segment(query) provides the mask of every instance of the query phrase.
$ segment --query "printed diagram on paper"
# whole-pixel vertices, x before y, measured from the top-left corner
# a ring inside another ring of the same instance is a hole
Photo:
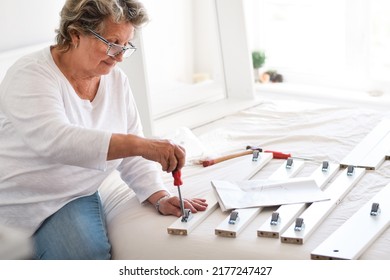
[[[212,186],[216,192],[221,209],[225,211],[232,209],[269,206],[298,203],[306,203],[327,200],[330,198],[318,187],[314,179],[308,178],[291,178],[293,179],[281,180],[251,180],[238,182],[234,182],[219,180],[212,180]]]

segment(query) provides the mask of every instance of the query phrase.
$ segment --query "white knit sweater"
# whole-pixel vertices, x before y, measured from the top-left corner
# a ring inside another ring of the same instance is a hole
[[[151,194],[164,188],[156,163],[146,160],[141,157],[133,157],[120,160],[106,161],[111,133],[125,133],[142,135],[142,130],[136,106],[126,76],[117,66],[108,75],[102,76],[97,95],[92,102],[80,99],[70,84],[55,64],[49,47],[20,59],[10,68],[0,86],[0,223],[21,229],[32,235],[44,220],[68,202],[78,197],[95,193],[102,181],[115,169],[119,170],[123,179],[136,193],[141,202],[148,198]]]

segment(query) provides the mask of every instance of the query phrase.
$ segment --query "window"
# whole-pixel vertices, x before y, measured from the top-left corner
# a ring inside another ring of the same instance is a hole
[[[294,83],[335,87],[358,90],[385,90],[390,84],[390,20],[388,16],[390,12],[390,3],[385,0],[293,0],[249,0],[244,2],[245,6],[250,48],[264,50],[267,58],[263,69],[276,70],[282,74],[287,82]]]
[[[218,41],[214,2],[207,0],[165,0],[161,1],[145,0],[144,3],[152,20],[143,30],[143,39],[145,51],[145,59],[150,91],[151,108],[154,120],[203,103],[225,98],[223,83],[222,67]]]

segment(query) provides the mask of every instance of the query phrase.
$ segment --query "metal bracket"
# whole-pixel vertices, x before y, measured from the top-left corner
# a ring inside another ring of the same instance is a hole
[[[322,172],[327,172],[329,169],[329,162],[327,161],[323,161],[322,166]]]
[[[187,222],[192,219],[193,216],[191,210],[189,209],[184,209],[184,215],[182,217],[181,222]]]
[[[293,165],[294,161],[293,163],[293,158],[288,158],[287,161],[286,165],[286,169],[291,169]]]
[[[297,218],[295,223],[294,230],[297,231],[303,231],[305,226],[303,218]]]
[[[240,217],[239,216],[239,212],[237,211],[232,211],[230,215],[230,218],[228,222],[230,224],[234,224],[238,223]]]
[[[258,150],[253,150],[253,154],[252,161],[257,161],[258,160],[260,151]]]
[[[371,216],[378,216],[380,214],[381,210],[379,206],[379,203],[372,203],[372,205],[370,213]]]
[[[353,176],[355,167],[353,165],[349,165],[347,169],[347,176]]]
[[[274,225],[274,226],[279,224],[281,219],[280,220],[280,216],[279,213],[275,211],[274,213],[273,211],[271,218],[270,225]]]

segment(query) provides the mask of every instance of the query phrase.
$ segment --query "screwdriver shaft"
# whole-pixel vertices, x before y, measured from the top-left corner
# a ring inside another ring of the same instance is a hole
[[[176,187],[178,188],[178,192],[179,196],[180,206],[182,214],[182,217],[185,217],[184,204],[181,194],[180,186]]]

